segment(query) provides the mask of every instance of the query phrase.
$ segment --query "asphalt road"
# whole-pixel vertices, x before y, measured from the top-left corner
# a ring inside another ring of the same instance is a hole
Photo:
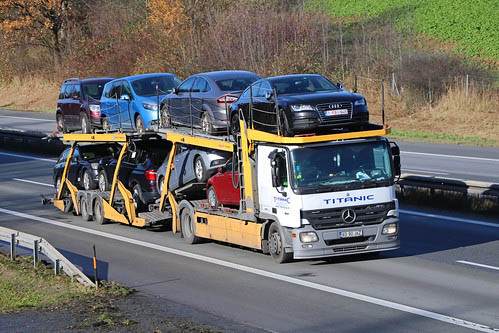
[[[274,264],[269,257],[257,252],[212,242],[188,246],[179,236],[163,230],[144,230],[117,224],[100,225],[82,220],[70,214],[66,215],[51,206],[40,206],[39,193],[53,193],[51,170],[54,162],[48,159],[38,160],[21,157],[0,151],[0,225],[41,236],[48,240],[89,274],[91,267],[92,244],[96,244],[100,278],[118,281],[144,292],[153,294],[255,327],[277,332],[367,332],[418,332],[423,331],[456,332],[478,329],[488,331],[499,326],[499,220],[468,216],[432,211],[432,216],[416,207],[401,207],[401,248],[376,257],[362,256],[331,259],[302,261],[281,265]]]
[[[481,181],[499,184],[499,149],[491,148],[468,147],[464,146],[440,144],[429,144],[397,141],[401,149],[402,171],[406,173],[444,178],[453,178],[463,180],[470,180]],[[44,132],[48,133],[56,130],[55,115],[48,113],[32,112],[10,111],[0,110],[0,128],[11,128]]]

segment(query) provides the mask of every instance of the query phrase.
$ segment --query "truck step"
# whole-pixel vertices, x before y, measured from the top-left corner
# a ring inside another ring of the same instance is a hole
[[[172,214],[168,211],[162,212],[158,211],[154,211],[152,212],[143,212],[138,214],[138,217],[148,220],[148,225],[156,224],[157,222],[167,220],[172,218]]]

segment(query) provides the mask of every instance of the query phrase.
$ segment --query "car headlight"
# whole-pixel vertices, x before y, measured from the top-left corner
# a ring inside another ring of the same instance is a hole
[[[362,99],[359,99],[354,102],[354,106],[362,106],[366,105],[366,101],[363,97]]]
[[[142,107],[143,105],[144,109],[148,110],[157,111],[158,109],[158,108],[157,104],[153,103],[149,103],[146,102],[142,103]]]
[[[90,107],[89,108],[91,112],[100,112],[100,105],[92,104],[88,106]]]
[[[314,107],[312,105],[302,104],[294,104],[296,105],[291,105],[290,107],[293,112],[310,111],[314,111]]]
[[[90,164],[92,169],[97,170],[99,167],[99,163],[92,163]]]
[[[318,241],[318,237],[316,233],[317,232],[310,231],[312,232],[304,232],[300,233],[300,241],[303,243],[307,243],[316,242]]]
[[[394,234],[398,232],[398,224],[396,223],[391,223],[387,224],[383,227],[382,232],[383,235],[387,235]]]
[[[224,164],[226,160],[224,159],[217,159],[212,161],[211,160],[210,167],[211,167]]]

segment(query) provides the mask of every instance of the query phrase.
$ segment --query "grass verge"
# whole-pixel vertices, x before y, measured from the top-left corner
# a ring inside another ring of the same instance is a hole
[[[392,129],[391,133],[389,136],[390,139],[398,140],[402,140],[423,142],[444,143],[449,144],[468,145],[490,147],[499,147],[499,141],[480,137],[472,136],[464,136],[455,134],[445,133],[433,133],[422,131],[411,131]]]

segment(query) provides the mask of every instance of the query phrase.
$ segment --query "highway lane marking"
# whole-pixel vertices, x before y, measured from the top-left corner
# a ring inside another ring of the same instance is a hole
[[[424,155],[429,156],[444,157],[449,158],[466,159],[475,160],[486,161],[499,162],[499,159],[485,158],[476,157],[464,156],[451,155],[441,154],[427,153],[415,152],[401,151],[402,155],[403,154]]]
[[[44,161],[52,162],[54,163],[58,161],[56,160],[51,159],[36,157],[28,155],[14,154],[10,153],[0,152],[0,155],[4,155],[14,157],[16,157],[30,159]]]
[[[52,184],[43,183],[29,180],[16,178],[13,178],[13,180],[23,182],[30,183],[38,185],[46,186],[50,187],[54,187],[53,186]]]
[[[432,319],[459,326],[484,332],[498,332],[499,330],[488,326],[434,312],[421,309],[349,291],[303,280],[242,265],[222,260],[196,254],[172,248],[137,240],[100,231],[59,222],[45,218],[6,209],[0,208],[0,213],[10,214],[19,217],[87,233],[119,241],[156,250],[189,258],[257,275],[321,291],[373,304]]]
[[[428,170],[416,169],[412,169],[402,168],[402,171],[419,172],[435,174],[445,175],[449,175],[449,173],[438,172],[436,171]]]
[[[8,116],[0,115],[1,118],[11,118],[20,119],[31,120],[31,121],[35,120],[39,121],[54,122],[55,124],[55,120],[42,119],[36,118],[23,117],[17,116]]]
[[[455,262],[468,265],[476,266],[484,268],[492,269],[493,270],[498,270],[499,272],[499,267],[492,266],[488,265],[471,262],[462,260],[458,260]]]
[[[499,224],[469,219],[453,217],[446,216],[442,215],[425,213],[407,210],[399,209],[399,212],[402,213],[411,215],[427,217],[440,219],[452,221],[456,222],[472,224],[485,226],[499,228]]]

